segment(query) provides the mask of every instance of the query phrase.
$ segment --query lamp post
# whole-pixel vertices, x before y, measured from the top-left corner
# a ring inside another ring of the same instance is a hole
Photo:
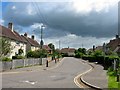
[[[43,28],[46,27],[42,24],[40,29],[41,31],[41,36],[40,47],[41,51],[40,60],[40,65],[42,65],[42,48],[43,44],[44,44],[42,39],[43,37]]]

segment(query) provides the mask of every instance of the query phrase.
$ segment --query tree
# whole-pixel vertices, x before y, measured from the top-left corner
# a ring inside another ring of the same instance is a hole
[[[9,39],[0,37],[0,57],[7,55],[9,52],[10,54],[11,49],[11,45]]]
[[[52,60],[55,59],[55,46],[51,43],[47,45],[52,49]]]
[[[55,46],[51,43],[47,45],[52,49],[53,52],[55,50]]]
[[[76,51],[83,53],[84,54],[86,54],[86,49],[84,48],[80,48]]]

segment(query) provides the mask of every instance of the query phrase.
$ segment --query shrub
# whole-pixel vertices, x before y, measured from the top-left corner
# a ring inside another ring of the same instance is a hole
[[[27,58],[40,58],[42,55],[42,58],[47,57],[47,52],[44,50],[40,51],[42,50],[38,50],[34,51],[28,51],[27,56]]]
[[[12,56],[12,59],[24,59],[26,57],[17,55],[16,56]]]
[[[34,52],[32,51],[28,51],[27,54],[28,59],[30,57],[34,57]]]
[[[11,61],[13,60],[7,57],[5,57],[1,59],[3,60],[1,61]]]
[[[62,53],[62,57],[68,57],[68,54],[66,53]]]
[[[79,52],[77,53],[75,53],[75,57],[78,58],[82,58],[83,54],[84,53]]]

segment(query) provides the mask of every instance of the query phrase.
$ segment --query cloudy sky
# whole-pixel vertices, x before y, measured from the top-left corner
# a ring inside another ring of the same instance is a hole
[[[117,33],[118,27],[118,1],[120,0],[66,0],[62,1],[54,0],[29,0],[32,2],[24,2],[24,0],[16,0],[20,2],[16,2],[12,0],[4,0],[4,3],[2,0],[2,5],[0,5],[1,8],[2,6],[2,17],[0,17],[0,23],[6,27],[9,22],[13,22],[14,26],[14,29],[21,34],[24,34],[26,31],[30,37],[33,33],[38,41],[40,41],[40,30],[41,24],[44,24],[45,26],[43,33],[44,44],[52,43],[55,44],[57,48],[59,44],[59,39],[61,43],[61,48],[64,47],[73,47],[77,48],[81,47],[90,48],[94,45],[99,46],[97,45],[101,45],[105,42],[109,42],[110,39],[114,38]]]

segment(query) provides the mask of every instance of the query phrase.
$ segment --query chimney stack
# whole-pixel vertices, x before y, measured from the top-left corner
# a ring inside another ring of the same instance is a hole
[[[8,23],[8,28],[12,30],[13,33],[13,23],[9,22],[11,23]]]
[[[119,37],[119,35],[116,35],[116,39],[120,38]]]
[[[34,35],[33,35],[31,37],[34,41]]]
[[[24,36],[27,37],[27,33],[25,33]]]
[[[95,45],[93,45],[93,51],[95,51]]]

